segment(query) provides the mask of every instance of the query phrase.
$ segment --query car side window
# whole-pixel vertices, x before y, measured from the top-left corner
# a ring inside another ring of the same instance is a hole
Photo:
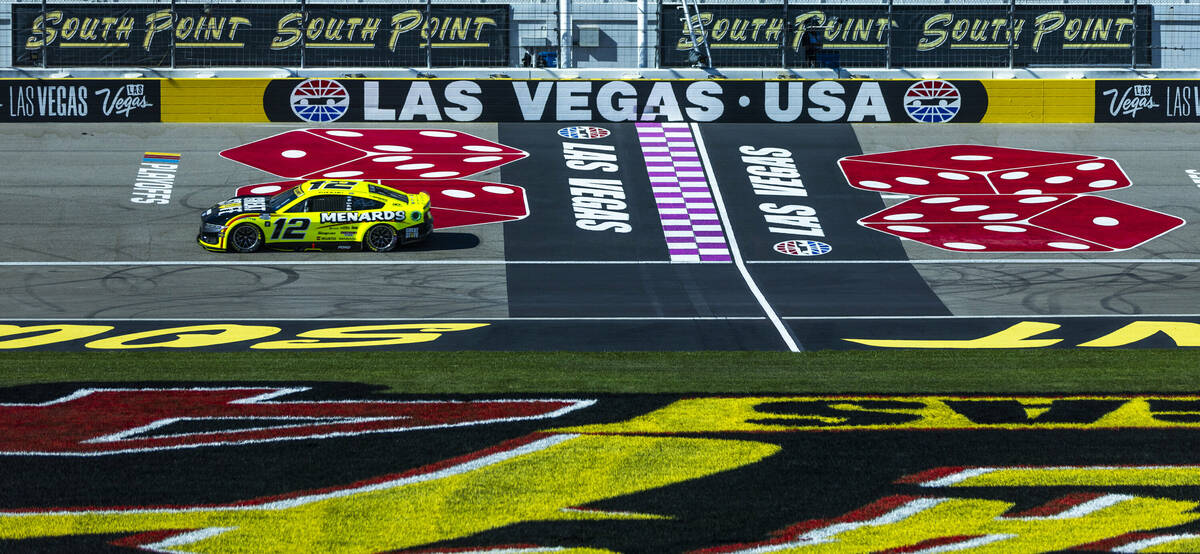
[[[357,196],[352,198],[351,207],[352,211],[369,210],[376,210],[384,208],[384,203],[376,200]]]
[[[368,190],[370,193],[385,196],[406,203],[410,202],[408,196],[386,187],[381,186],[369,185]]]
[[[302,213],[308,211],[306,207],[310,199],[303,199],[292,206],[282,210],[281,213]]]
[[[340,195],[321,195],[308,199],[307,212],[329,212],[348,211],[351,197]]]

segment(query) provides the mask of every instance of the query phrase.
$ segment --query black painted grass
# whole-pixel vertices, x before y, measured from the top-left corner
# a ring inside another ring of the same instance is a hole
[[[965,350],[812,352],[798,354],[775,352],[306,352],[195,353],[179,352],[13,352],[0,354],[0,386],[50,382],[281,381],[344,381],[386,386],[396,392],[425,394],[530,392],[651,393],[946,393],[1200,392],[1200,350],[1061,350],[969,351]]]

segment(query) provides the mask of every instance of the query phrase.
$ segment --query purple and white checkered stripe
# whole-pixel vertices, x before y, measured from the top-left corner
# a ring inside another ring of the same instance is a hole
[[[671,260],[675,262],[731,262],[730,251],[704,170],[701,164],[694,139],[687,123],[636,123],[638,135]]]

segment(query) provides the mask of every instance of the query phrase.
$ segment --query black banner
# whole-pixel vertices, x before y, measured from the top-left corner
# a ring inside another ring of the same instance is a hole
[[[160,122],[160,80],[89,80],[83,79],[61,80],[0,80],[0,122]]]
[[[1096,80],[1095,85],[1096,94],[1095,107],[1095,122],[1200,122],[1200,80]]]
[[[346,66],[373,67],[438,65],[463,66],[508,66],[510,6],[434,4],[428,18],[423,4],[376,5],[280,4],[239,5],[227,4],[133,4],[111,5],[83,4],[51,4],[44,11],[39,4],[17,4],[13,6],[13,49],[15,66],[118,66]]]
[[[707,38],[713,66],[786,67],[835,66],[880,67],[889,63],[893,66],[926,67],[1007,67],[1011,40],[1014,66],[1067,65],[1149,64],[1151,60],[1151,6],[1138,6],[1136,21],[1131,6],[1115,4],[1061,5],[1016,5],[1010,21],[1008,5],[893,5],[889,24],[888,6],[772,5],[703,5],[698,17],[694,12],[691,33],[679,5],[663,5],[661,15],[661,67],[690,66],[699,60],[692,48],[693,40],[702,45]]]
[[[265,92],[264,109],[270,121],[289,122],[373,121],[600,122],[638,121],[741,122],[763,123],[780,122],[980,122],[987,109],[987,92],[980,81],[827,80],[813,81],[661,81],[441,80],[283,79],[271,81]],[[312,110],[313,102],[321,103],[322,110]],[[323,90],[318,98],[307,90]]]

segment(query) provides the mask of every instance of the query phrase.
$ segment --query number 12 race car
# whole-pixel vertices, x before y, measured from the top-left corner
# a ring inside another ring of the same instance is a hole
[[[213,251],[253,252],[265,247],[278,250],[352,250],[391,251],[400,245],[424,240],[432,232],[433,224],[430,214],[430,199],[427,193],[412,195],[367,181],[322,179],[306,181],[295,187],[271,196],[239,196],[217,204],[201,214],[202,223],[197,240],[201,247]]]

